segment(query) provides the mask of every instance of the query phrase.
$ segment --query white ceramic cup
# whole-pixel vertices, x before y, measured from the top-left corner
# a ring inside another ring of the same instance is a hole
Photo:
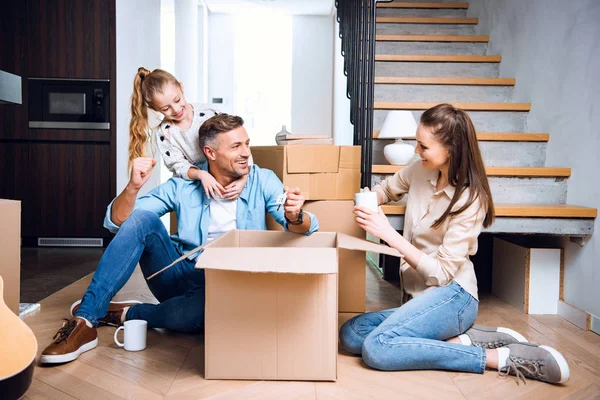
[[[145,349],[146,347],[147,321],[143,320],[127,320],[124,324],[115,331],[114,338],[115,343],[120,347],[124,347],[125,350],[130,351],[140,351]],[[122,328],[124,331],[124,343],[119,342],[117,335]]]
[[[356,205],[368,208],[378,213],[378,200],[376,192],[362,192],[355,194],[355,201]]]

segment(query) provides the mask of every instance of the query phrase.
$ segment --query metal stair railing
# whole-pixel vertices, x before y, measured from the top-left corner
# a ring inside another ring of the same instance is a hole
[[[344,58],[344,73],[347,78],[347,96],[350,100],[350,121],[353,126],[353,144],[361,147],[361,187],[371,186],[374,104],[374,89],[375,47],[376,35],[375,31],[376,17],[376,6],[377,0],[336,0],[335,5],[337,9],[337,21],[339,25],[339,35],[342,41],[341,53]],[[379,2],[390,2],[393,0],[387,0]]]

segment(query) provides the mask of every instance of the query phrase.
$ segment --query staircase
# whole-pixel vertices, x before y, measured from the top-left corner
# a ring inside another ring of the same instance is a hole
[[[476,18],[467,18],[468,2],[432,2],[414,0],[410,2],[377,3],[374,105],[372,186],[404,167],[391,165],[383,158],[383,148],[393,140],[376,139],[388,110],[411,110],[417,122],[424,111],[438,103],[447,102],[468,112],[478,132],[478,137],[496,207],[497,221],[486,231],[497,233],[566,235],[571,236],[590,236],[598,210],[567,204],[567,183],[572,171],[564,166],[546,167],[546,148],[551,136],[547,133],[527,133],[527,120],[531,104],[512,102],[514,86],[519,83],[511,78],[499,78],[500,55],[487,55],[488,36],[475,35]],[[405,207],[402,202],[382,207],[395,228],[402,230]]]

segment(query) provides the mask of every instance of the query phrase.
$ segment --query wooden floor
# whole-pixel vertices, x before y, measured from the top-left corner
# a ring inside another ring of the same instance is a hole
[[[114,327],[99,328],[100,343],[97,348],[80,356],[78,360],[67,364],[50,367],[37,366],[34,381],[25,398],[30,399],[113,399],[128,398],[151,399],[399,399],[426,398],[442,399],[519,398],[554,399],[600,399],[600,336],[580,329],[556,316],[527,316],[494,297],[482,297],[478,323],[515,329],[534,342],[552,346],[564,353],[571,367],[571,380],[565,386],[556,386],[531,380],[525,385],[517,386],[513,377],[499,378],[496,371],[486,371],[484,375],[436,371],[383,372],[367,369],[359,358],[347,355],[341,350],[338,359],[338,381],[333,383],[237,381],[208,381],[203,379],[203,338],[199,335],[186,335],[155,331],[148,332],[148,349],[138,353],[130,353],[116,347],[113,342]],[[68,316],[70,304],[81,297],[91,278],[87,276],[42,301],[40,311],[27,317],[24,321],[35,331],[39,344],[38,355],[51,341],[63,318]],[[368,269],[368,310],[376,310],[393,307],[398,302],[398,290],[380,279],[373,270]],[[152,301],[139,270],[118,295],[116,299],[136,299]],[[351,316],[340,315],[340,324]]]

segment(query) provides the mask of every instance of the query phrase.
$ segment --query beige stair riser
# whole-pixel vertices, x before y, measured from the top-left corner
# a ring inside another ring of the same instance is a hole
[[[562,204],[566,203],[567,197],[567,179],[550,177],[534,178],[504,177],[489,177],[488,179],[492,193],[495,202],[499,203],[514,204]],[[371,177],[373,186],[389,176],[389,174],[375,174]]]
[[[486,55],[487,43],[457,42],[382,42],[378,41],[376,44],[376,54],[429,54],[434,55],[441,54]]]
[[[514,89],[512,86],[492,86],[470,85],[436,85],[386,84],[375,84],[374,91],[374,99],[378,102],[434,102],[442,97],[445,101],[466,102],[511,102],[513,97]]]
[[[545,164],[545,159],[547,143],[543,142],[511,142],[489,141],[480,141],[479,146],[486,166],[523,167],[543,167]],[[373,164],[387,164],[387,160],[383,157],[383,150],[386,145],[394,142],[394,140],[383,139],[373,141]],[[405,142],[415,146],[416,140],[405,140]]]
[[[467,113],[471,118],[477,131],[494,132],[524,132],[528,113],[526,112],[499,112],[477,111],[468,111]],[[374,129],[379,131],[389,110],[374,110]],[[414,118],[418,122],[423,112],[422,110],[412,111]]]
[[[375,75],[392,77],[396,76],[411,77],[471,77],[494,78],[499,77],[499,63],[474,63],[452,62],[406,62],[376,61],[375,66]]]
[[[378,22],[376,26],[376,34],[399,34],[408,35],[412,34],[435,35],[476,35],[476,28],[472,25],[462,24],[457,24],[453,25],[449,24],[414,24],[392,23],[384,23]]]

